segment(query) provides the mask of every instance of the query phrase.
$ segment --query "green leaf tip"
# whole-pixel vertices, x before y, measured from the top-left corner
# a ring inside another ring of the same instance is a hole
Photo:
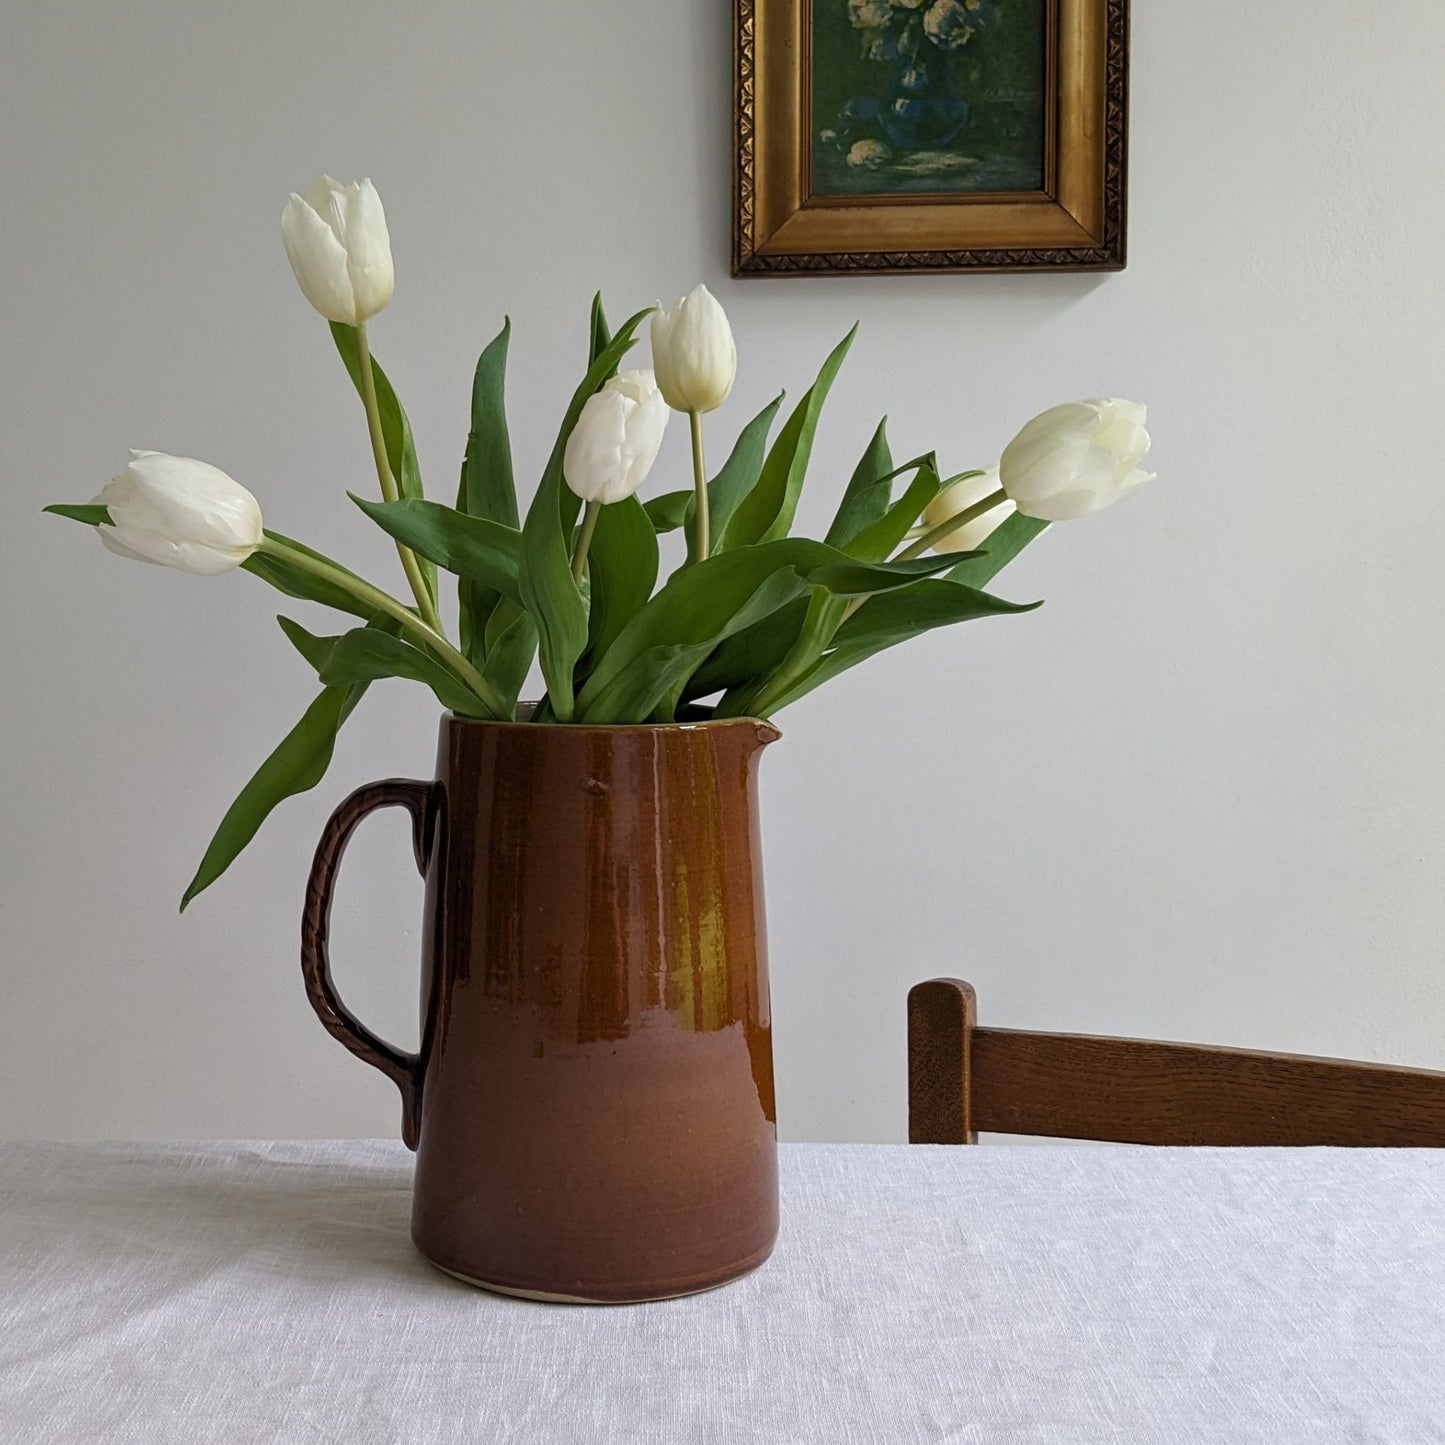
[[[77,505],[69,504],[51,504],[42,509],[43,513],[53,514],[94,526],[105,525],[112,525],[112,520],[105,506],[96,504]]]

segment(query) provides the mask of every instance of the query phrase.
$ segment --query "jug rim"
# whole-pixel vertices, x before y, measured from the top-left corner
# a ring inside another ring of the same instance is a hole
[[[503,729],[548,729],[577,734],[592,733],[618,734],[629,733],[671,733],[719,730],[745,724],[760,734],[764,743],[780,739],[783,735],[780,729],[770,721],[752,716],[717,718],[706,708],[692,708],[684,718],[662,723],[616,724],[586,723],[534,723],[528,714],[539,705],[534,702],[518,703],[518,715],[512,719],[488,719],[465,717],[448,710],[442,715],[446,725]]]

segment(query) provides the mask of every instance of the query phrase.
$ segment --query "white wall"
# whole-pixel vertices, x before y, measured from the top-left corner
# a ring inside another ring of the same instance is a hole
[[[783,384],[796,396],[854,317],[864,326],[827,417],[802,520],[824,526],[840,484],[885,409],[900,456],[936,445],[949,465],[991,461],[1019,421],[1057,399],[1109,391],[1150,402],[1160,482],[1105,517],[1054,531],[1004,577],[1007,595],[1050,600],[1042,612],[935,635],[879,659],[791,710],[763,771],[782,1131],[789,1138],[899,1139],[903,1128],[902,999],[913,980],[943,971],[972,977],[990,1021],[1148,1034],[1445,1065],[1441,611],[1445,498],[1437,463],[1445,300],[1438,277],[1445,9],[1403,0],[1385,18],[1346,0],[1276,0],[1232,19],[1147,0],[1135,5],[1131,267],[1123,275],[729,281],[729,26],[724,3],[413,4],[50,0],[9,7],[1,56],[4,493],[0,1135],[140,1136],[392,1134],[398,1113],[392,1087],[329,1041],[306,1008],[295,959],[303,873],[326,812],[358,782],[430,770],[435,709],[411,686],[378,686],[346,731],[322,788],[284,807],[230,875],[179,920],[176,899],[230,797],[309,700],[314,685],[271,623],[278,599],[243,574],[210,582],[112,560],[74,525],[37,515],[47,500],[90,498],[133,444],[207,457],[255,487],[273,523],[390,577],[387,547],[340,494],[368,482],[366,436],[323,327],[296,295],[277,234],[284,195],[326,170],[375,177],[389,209],[400,285],[373,341],[403,391],[437,490],[455,476],[472,362],[507,310],[515,322],[510,403],[522,477],[535,476],[580,363],[589,294],[602,284],[616,313],[705,279],[729,308],[742,343],[742,377],[716,429],[728,433]],[[362,1016],[412,1038],[420,891],[395,817],[370,825],[355,847],[338,904],[337,969]],[[684,437],[675,427],[657,489],[686,477]]]

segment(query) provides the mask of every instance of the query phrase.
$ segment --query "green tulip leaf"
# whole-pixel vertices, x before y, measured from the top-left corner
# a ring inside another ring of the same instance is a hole
[[[644,510],[658,535],[675,531],[686,525],[696,496],[691,488],[667,493],[651,499],[644,504]]]
[[[401,499],[422,499],[424,494],[412,431],[406,414],[392,385],[373,355],[371,365],[386,456]],[[334,342],[359,395],[363,395],[360,356],[356,327],[330,321],[329,326]],[[433,602],[437,599],[436,568],[429,560],[421,559],[420,566]]]
[[[657,578],[660,563],[657,535],[641,504],[633,497],[601,507],[588,555],[587,574],[590,584],[587,652],[583,669],[595,665],[638,611],[648,602]]]
[[[903,541],[926,507],[940,493],[940,479],[931,459],[911,464],[917,467],[916,475],[897,502],[886,507],[882,515],[851,538],[845,549],[849,555],[864,561],[878,561],[891,556]],[[951,557],[956,564],[964,554],[958,553]]]
[[[500,333],[481,353],[474,375],[471,404],[471,421],[463,469],[461,505],[457,508],[470,516],[517,528],[519,520],[505,402],[505,377],[510,335],[510,322],[507,318]]]
[[[1014,512],[986,538],[979,551],[966,557],[956,556],[957,565],[945,574],[946,580],[974,587],[984,587],[1030,543],[1048,529],[1049,523]]]
[[[429,686],[443,706],[462,716],[488,716],[488,712],[466,685],[434,657],[395,634],[368,627],[358,628],[335,637],[318,637],[284,616],[277,619],[289,640],[316,670],[323,685],[343,686],[397,677],[417,681]]]
[[[42,509],[44,513],[53,514],[93,526],[111,525],[111,519],[107,508],[103,505],[91,504],[82,505],[64,504],[52,504]]]
[[[715,552],[722,550],[722,538],[739,502],[756,485],[766,453],[768,433],[783,399],[782,393],[744,427],[723,467],[709,483],[710,520]],[[645,509],[658,535],[686,527],[689,556],[693,549],[693,522],[696,498],[695,490],[691,488],[665,494],[647,501]]]
[[[738,503],[724,534],[723,547],[729,549],[753,543],[774,541],[787,536],[795,514],[823,404],[858,330],[856,325],[827,358],[816,381],[787,420],[766,457],[756,483]]]
[[[505,376],[511,323],[507,318],[499,335],[484,349],[475,369],[471,401],[471,421],[458,492],[457,511],[471,517],[517,529],[519,520],[508,426],[505,408]],[[462,577],[458,584],[460,648],[479,669],[485,661],[485,636],[488,622],[502,595],[490,586]]]
[[[861,565],[852,587],[845,581],[851,574],[836,567],[823,567],[811,573],[812,595],[801,617],[794,608],[785,619],[764,619],[770,630],[754,632],[746,652],[724,661],[739,670],[745,660],[753,669],[726,678],[727,693],[719,705],[721,715],[752,713],[790,679],[803,675],[821,658],[853,606],[849,599],[887,589],[887,581],[876,576],[880,564],[890,573],[914,566],[919,572],[904,575],[902,585],[909,585],[917,575],[934,575],[959,563],[961,554],[886,563],[923,508],[938,491],[939,479],[930,461],[923,461],[913,483],[902,498],[850,541],[846,553]],[[717,682],[723,675],[723,668],[713,667],[708,681]]]
[[[586,402],[615,371],[620,360],[633,345],[635,333],[651,309],[637,312],[599,353],[572,399],[522,529],[521,600],[536,624],[541,665],[552,709],[560,722],[571,721],[575,706],[573,672],[588,643],[587,607],[571,573],[571,542],[581,502],[564,483],[562,463],[565,446]]]
[[[508,717],[515,714],[518,699],[537,652],[537,630],[532,618],[520,604],[503,599],[493,611],[487,623],[485,639],[486,662],[482,669],[483,675],[504,702]]]
[[[391,537],[460,577],[514,601],[520,601],[519,567],[522,535],[516,528],[464,513],[436,502],[422,501],[375,502],[352,494],[352,500]]]
[[[807,586],[795,567],[785,560],[757,555],[767,549],[758,547],[718,555],[679,571],[624,631],[591,676],[578,698],[579,720],[589,723],[626,723],[650,717],[662,699],[680,688],[693,668],[727,637],[780,607]]]
[[[612,338],[604,310],[601,291],[594,294],[591,310],[589,332],[589,366],[597,360],[610,343]]]
[[[285,799],[317,786],[331,762],[337,732],[366,691],[365,684],[343,687],[327,687],[309,707],[303,717],[262,764],[227,811],[181,901],[182,913],[194,898],[216,881],[250,842],[273,809]]]
[[[770,715],[802,697],[820,685],[879,652],[936,628],[988,616],[1023,613],[1034,610],[1043,603],[1015,604],[946,578],[933,578],[871,598],[838,627],[833,646],[795,686],[768,708]]]
[[[296,725],[265,760],[224,815],[180,904],[183,913],[192,900],[220,877],[247,846],[271,812],[287,798],[312,789],[321,781],[331,762],[337,733],[365,694],[368,684],[362,682],[324,688]],[[391,619],[380,615],[371,622],[379,634],[391,631],[397,624]]]
[[[800,637],[810,611],[810,599],[804,595],[747,627],[729,636],[716,648],[687,680],[680,699],[685,702],[756,683],[775,671],[785,660]]]
[[[886,435],[887,417],[883,417],[850,480],[824,540],[830,545],[844,550],[852,539],[883,516],[891,503],[892,481],[895,475],[891,452]]]
[[[802,595],[811,583],[846,597],[907,585],[953,564],[953,559],[931,558],[873,565],[858,563],[823,543],[806,539],[783,539],[715,555],[676,572],[654,598],[634,616],[593,671],[577,700],[578,716],[588,723],[624,723],[651,716],[660,702],[682,694],[690,674],[727,638],[748,628]]]
[[[873,595],[914,585],[921,579],[930,578],[952,567],[960,554],[952,556],[923,556],[915,559],[866,563],[829,550],[834,558],[809,568],[806,574],[810,583],[823,588],[834,596],[847,598]],[[810,542],[809,547],[822,547],[826,544]]]

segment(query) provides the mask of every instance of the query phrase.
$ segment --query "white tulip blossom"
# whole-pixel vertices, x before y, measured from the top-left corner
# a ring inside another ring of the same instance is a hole
[[[570,489],[584,501],[605,504],[617,502],[634,494],[650,472],[658,454],[670,412],[651,370],[635,370],[620,373],[587,400],[565,445],[563,464],[564,477]]]
[[[923,521],[927,529],[933,529],[980,503],[998,491],[1000,486],[999,468],[993,467],[977,476],[962,479],[940,492],[924,510]],[[1014,502],[1005,498],[994,507],[958,527],[933,543],[931,548],[938,553],[970,552],[979,548],[985,541],[1015,510]]]
[[[107,509],[112,523],[96,528],[104,545],[119,556],[203,575],[215,575],[240,566],[263,542],[262,512],[253,494],[222,471],[202,461],[147,451],[132,451],[132,462],[94,500]]]
[[[300,288],[310,304],[328,320],[358,327],[386,307],[394,292],[394,271],[389,235],[381,199],[370,179],[345,185],[325,175],[307,195],[292,194],[282,214],[282,234],[286,252]]]
[[[731,392],[737,370],[737,353],[732,331],[723,308],[701,283],[669,311],[658,310],[651,321],[651,343],[657,383],[668,405],[677,411],[698,414],[709,412],[721,406]]]
[[[999,466],[1001,484],[1021,514],[1047,521],[1071,520],[1099,511],[1155,478],[1138,467],[1150,448],[1145,405],[1109,398],[1056,405],[1027,423],[1005,450]]]

